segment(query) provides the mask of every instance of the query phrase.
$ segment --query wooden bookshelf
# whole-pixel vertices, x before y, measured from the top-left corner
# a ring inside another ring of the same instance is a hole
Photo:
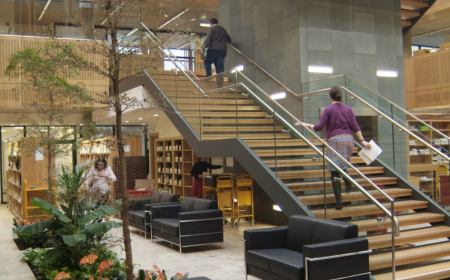
[[[19,146],[20,141],[26,141],[27,137],[22,139],[8,143],[8,152],[14,150],[14,160],[9,161],[6,172],[6,177],[7,197],[10,211],[11,211],[16,219],[25,219],[44,216],[37,207],[34,207],[31,202],[31,197],[37,197],[46,200],[49,198],[48,187],[48,176],[47,167],[48,160],[45,156],[41,161],[36,161],[34,154],[30,155],[21,155]]]
[[[159,139],[155,140],[154,152],[155,164],[154,169],[156,189],[171,192],[178,194],[182,197],[189,197],[191,193],[193,181],[192,177],[190,174],[193,164],[197,161],[197,158],[188,144],[183,138],[169,138],[165,139]]]
[[[429,148],[411,136],[409,136],[409,140],[407,144],[408,148],[408,175],[411,177],[421,177],[425,176],[431,180],[426,182],[416,181],[415,185],[432,198],[435,199],[436,195],[435,191],[436,187],[435,177],[434,173],[438,165],[444,164],[448,166],[449,163],[444,159],[437,155],[434,155],[431,149],[428,153]],[[450,144],[445,140],[441,140],[443,137],[436,132],[421,128],[423,124],[414,120],[408,120],[409,129],[416,135],[422,139],[427,143],[438,149],[443,149],[440,151],[448,155]],[[424,116],[417,116],[421,119],[444,134],[448,136],[450,135],[450,118],[436,118]],[[418,154],[412,154],[414,150],[417,150]]]

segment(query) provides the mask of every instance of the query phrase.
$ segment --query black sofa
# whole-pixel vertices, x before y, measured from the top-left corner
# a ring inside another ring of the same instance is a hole
[[[161,192],[154,192],[151,198],[147,199],[132,201],[129,207],[129,225],[136,228],[140,230],[140,232],[144,232],[145,238],[147,238],[147,234],[150,233],[150,207],[154,205],[160,205],[169,204],[180,203],[180,195],[176,194]]]
[[[151,221],[151,233],[152,243],[154,238],[162,239],[172,244],[179,246],[180,253],[182,253],[182,248],[223,242],[223,215],[222,211],[218,209],[218,202],[214,200],[186,197],[182,199],[181,204],[173,205],[156,205],[152,206],[150,215]]]
[[[306,279],[313,280],[338,279],[370,280],[369,261],[368,239],[359,238],[357,225],[339,221],[329,220],[299,215],[290,216],[288,226],[244,231],[246,275],[251,275],[266,280],[301,280]]]

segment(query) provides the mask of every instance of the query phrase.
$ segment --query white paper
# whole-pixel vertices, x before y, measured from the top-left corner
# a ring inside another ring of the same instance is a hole
[[[364,161],[367,165],[368,165],[376,159],[382,152],[381,148],[372,140],[368,143],[371,145],[371,149],[365,148],[361,149],[359,153],[358,154]]]
[[[43,161],[43,149],[41,146],[40,148],[36,148],[35,151],[35,161]]]
[[[233,157],[227,157],[226,160],[226,165],[229,167],[233,167]]]
[[[123,149],[124,149],[124,152],[130,152],[130,146],[129,145],[125,145]]]
[[[411,146],[415,146],[416,144],[415,140],[409,140],[410,147]]]

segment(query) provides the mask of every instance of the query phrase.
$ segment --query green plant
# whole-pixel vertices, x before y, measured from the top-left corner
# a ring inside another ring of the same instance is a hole
[[[46,231],[36,233],[32,235],[19,235],[15,234],[20,241],[22,248],[22,249],[33,248],[45,248],[46,244],[50,238],[48,230],[44,230]],[[22,220],[24,219],[18,219],[20,220],[13,219],[13,226],[14,224],[13,232],[19,228],[20,228],[27,225],[42,221],[45,221],[52,218],[50,217],[44,217],[46,218],[32,220],[28,219]]]
[[[97,208],[78,192],[85,180],[83,177],[84,172],[89,163],[81,165],[75,172],[68,172],[67,168],[63,166],[61,174],[57,174],[56,179],[56,185],[58,190],[56,194],[60,209],[52,205],[46,201],[38,198],[32,198],[31,200],[34,206],[39,207],[40,211],[54,217],[51,221],[43,221],[17,228],[14,232],[18,235],[29,236],[47,230],[51,230],[52,234],[48,244],[54,248],[47,251],[42,264],[46,265],[57,260],[65,260],[65,265],[69,270],[80,268],[80,260],[83,253],[87,252],[102,240],[105,233],[112,229],[122,227],[121,223],[114,221],[102,221],[102,219],[120,213],[119,209],[106,205],[101,206]]]

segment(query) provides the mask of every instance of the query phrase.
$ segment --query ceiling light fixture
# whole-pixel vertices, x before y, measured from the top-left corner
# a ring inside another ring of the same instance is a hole
[[[159,116],[159,114],[154,114],[155,117]]]
[[[10,124],[10,126],[14,126],[14,124]]]
[[[281,99],[282,99],[286,97],[286,92],[278,92],[280,93],[275,93],[269,96],[274,100]]]
[[[195,21],[196,19],[195,18],[191,18],[191,21]]]
[[[202,27],[210,27],[210,23],[205,22],[201,22],[200,25]]]
[[[140,117],[139,116],[138,120],[142,120],[144,118]]]
[[[380,77],[398,77],[398,71],[386,70],[377,70],[377,76]]]
[[[41,20],[43,16],[51,1],[52,0],[48,0],[41,13],[38,19],[39,21]]]
[[[273,205],[273,210],[278,211],[282,211],[282,210],[279,205]]]
[[[183,14],[189,10],[189,8],[186,8],[186,9],[182,11],[167,21],[157,28],[160,29],[165,26],[169,23]]]
[[[308,66],[308,72],[313,73],[333,73],[333,67],[325,66],[315,66],[312,65]]]
[[[126,119],[125,123],[129,123],[128,119],[127,121]]]

